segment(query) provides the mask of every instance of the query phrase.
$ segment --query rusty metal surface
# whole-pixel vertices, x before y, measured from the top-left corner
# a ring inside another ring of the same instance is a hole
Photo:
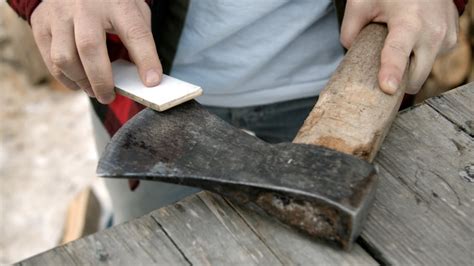
[[[209,113],[196,102],[192,101],[173,109],[160,113],[147,108],[138,114],[116,133],[107,147],[99,162],[97,173],[101,177],[134,178],[160,181],[198,187],[224,195],[240,203],[257,205],[266,212],[291,225],[311,235],[333,241],[345,248],[350,248],[352,242],[360,232],[363,221],[372,202],[377,179],[375,170],[371,164],[348,155],[317,146],[291,143],[269,144],[245,133]]]

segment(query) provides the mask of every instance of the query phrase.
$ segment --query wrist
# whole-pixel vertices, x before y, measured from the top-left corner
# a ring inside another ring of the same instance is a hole
[[[19,16],[26,20],[30,23],[31,14],[33,13],[36,8],[41,2],[41,0],[7,0],[7,2],[16,12]]]
[[[468,2],[468,0],[453,0],[455,5],[456,5],[457,9],[459,13],[459,15],[463,15],[461,14],[463,13],[466,6]]]
[[[30,23],[30,20],[31,16],[36,8],[41,2],[41,0],[7,0],[7,2],[16,12],[19,16],[26,20]],[[146,4],[152,5],[153,4],[153,0],[146,0],[144,1],[148,3]]]

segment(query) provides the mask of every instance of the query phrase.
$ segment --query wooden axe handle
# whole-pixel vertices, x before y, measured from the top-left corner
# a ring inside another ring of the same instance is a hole
[[[363,29],[321,94],[317,103],[309,115],[293,142],[320,145],[359,157],[369,161],[373,160],[399,108],[406,86],[406,73],[398,91],[393,95],[388,95],[381,91],[378,84],[378,74],[380,67],[380,56],[387,33],[386,25],[376,24],[370,24]]]

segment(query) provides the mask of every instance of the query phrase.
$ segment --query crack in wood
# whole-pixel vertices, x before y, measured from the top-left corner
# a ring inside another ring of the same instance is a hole
[[[241,219],[244,223],[255,235],[262,243],[275,257],[283,266],[285,263],[283,261],[273,249],[267,244],[265,240],[253,226],[251,226],[251,225],[232,203],[227,199],[223,198],[224,200],[228,205]]]
[[[447,185],[451,191],[455,194],[456,198],[457,198],[458,206],[461,206],[462,204],[461,200],[458,194],[454,188],[453,188],[451,184],[446,181],[445,178],[440,175],[439,174],[432,171],[429,172],[431,173],[440,179],[443,183]]]
[[[474,134],[470,133],[466,127],[464,125],[460,124],[447,115],[444,114],[434,103],[430,101],[426,101],[425,103],[429,108],[433,110],[438,114],[447,120],[454,126],[455,126],[456,131],[461,132],[472,138],[474,138]],[[467,121],[464,123],[472,123],[472,121]],[[438,97],[444,97],[446,96],[442,95]]]
[[[359,237],[356,241],[356,243],[360,245],[378,264],[382,266],[387,265],[391,265],[385,257],[382,250],[369,243],[369,241],[368,241],[362,237]]]
[[[193,264],[189,259],[178,245],[174,240],[168,233],[158,220],[152,215],[150,215],[152,219],[163,232],[166,236],[171,242],[184,259],[189,265],[193,265]]]

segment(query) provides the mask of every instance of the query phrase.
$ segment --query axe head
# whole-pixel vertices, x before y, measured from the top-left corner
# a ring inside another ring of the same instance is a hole
[[[269,144],[230,125],[204,109],[194,100],[173,109],[160,113],[150,109],[143,110],[123,126],[110,141],[100,159],[97,172],[99,176],[110,177],[152,180],[197,187],[218,193],[238,203],[256,206],[285,223],[293,226],[313,236],[335,242],[348,250],[359,233],[373,199],[377,181],[376,172],[372,165],[355,157],[325,148],[312,145],[286,143],[280,144]]]

